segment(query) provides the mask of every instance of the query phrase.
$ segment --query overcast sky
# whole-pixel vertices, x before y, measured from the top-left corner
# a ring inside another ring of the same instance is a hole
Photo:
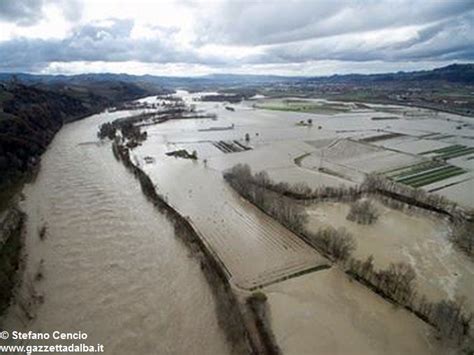
[[[395,0],[391,1],[373,0],[340,1],[336,0],[197,1],[189,0],[164,1],[126,0],[0,0],[0,72],[56,73],[69,74],[92,72],[105,72],[186,76],[213,73],[236,73],[298,75],[320,75],[355,72],[363,73],[434,68],[455,62],[474,62],[474,0]]]

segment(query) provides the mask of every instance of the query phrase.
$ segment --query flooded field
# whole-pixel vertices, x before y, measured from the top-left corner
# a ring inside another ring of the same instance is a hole
[[[411,314],[390,304],[368,289],[353,281],[351,282],[337,267],[285,281],[265,288],[270,308],[272,329],[284,354],[298,355],[302,354],[361,355],[375,355],[384,354],[391,355],[406,354],[429,355],[445,355],[450,353],[441,347],[430,332],[430,327]]]
[[[130,113],[117,112],[113,114],[102,114],[65,126],[57,135],[42,159],[42,167],[36,182],[24,188],[26,197],[22,205],[28,216],[26,242],[26,261],[25,280],[16,305],[10,308],[3,325],[5,329],[51,332],[58,330],[64,332],[82,331],[88,334],[87,344],[103,344],[107,354],[151,353],[156,354],[228,354],[232,352],[217,322],[214,298],[197,261],[189,255],[185,245],[175,237],[173,227],[143,196],[138,183],[112,155],[109,143],[99,144],[96,138],[98,124]],[[30,320],[18,304],[25,305],[34,293],[43,297],[43,302],[29,307]],[[39,239],[39,230],[46,225],[45,240]],[[38,271],[43,276],[37,280]]]
[[[269,299],[273,330],[284,353],[376,354],[385,353],[447,354],[433,338],[434,330],[414,316],[394,306],[358,283],[352,282],[336,267],[285,280],[290,275],[328,263],[325,259],[287,230],[239,197],[222,179],[222,173],[238,163],[247,164],[254,172],[265,171],[277,182],[304,183],[313,188],[328,186],[352,186],[362,181],[367,173],[391,171],[427,161],[425,149],[442,149],[448,144],[445,137],[463,139],[456,128],[460,117],[426,110],[377,105],[344,105],[343,110],[332,110],[330,117],[311,105],[301,109],[259,108],[253,100],[231,105],[232,110],[226,109],[226,102],[199,102],[200,93],[178,92],[178,96],[197,110],[216,115],[212,120],[177,120],[146,127],[148,138],[143,144],[131,151],[133,161],[151,177],[160,194],[193,224],[208,247],[223,264],[233,284],[247,290],[262,286]],[[446,298],[466,297],[470,308],[473,304],[473,264],[447,241],[450,226],[442,221],[425,216],[412,216],[378,205],[383,214],[375,226],[360,226],[346,220],[349,205],[325,203],[309,207],[310,227],[316,229],[324,225],[347,228],[358,241],[355,257],[364,258],[373,253],[377,267],[385,267],[392,262],[405,261],[416,269],[418,290],[435,301]],[[196,153],[196,161],[169,157],[165,153],[181,149]],[[249,149],[218,149],[221,144],[244,146]],[[404,142],[410,144],[410,150],[402,149]]]
[[[413,266],[417,275],[417,289],[421,294],[425,294],[431,299],[436,301],[445,298],[455,299],[461,297],[465,298],[470,308],[474,310],[474,264],[468,257],[456,250],[448,239],[450,231],[449,223],[432,215],[422,215],[411,212],[406,213],[389,208],[377,202],[373,203],[380,215],[377,221],[372,225],[362,225],[346,219],[351,205],[345,203],[323,202],[307,207],[309,217],[308,228],[315,230],[323,226],[344,227],[353,235],[357,242],[357,248],[354,253],[355,258],[363,260],[373,254],[376,268],[387,268],[391,262],[406,262]]]
[[[270,283],[292,274],[326,264],[326,260],[298,237],[252,205],[242,199],[225,183],[220,172],[207,167],[198,162],[184,161],[171,158],[161,158],[160,162],[149,164],[139,160],[145,172],[151,177],[158,188],[158,192],[163,194],[169,203],[190,220],[199,232],[206,244],[224,265],[233,283],[242,289],[250,289]],[[135,150],[137,154],[148,157],[151,153],[151,147],[145,145]]]
[[[295,237],[279,230],[278,235],[285,235],[282,239],[267,236],[275,235],[275,226],[266,227],[270,222],[257,211],[244,204],[226,185],[220,176],[224,171],[239,163],[248,164],[253,171],[265,170],[276,182],[305,183],[311,187],[351,185],[362,181],[366,173],[386,171],[427,161],[426,157],[408,152],[393,150],[393,144],[388,151],[383,142],[398,141],[420,146],[419,151],[444,146],[442,140],[419,139],[419,137],[436,137],[433,128],[439,129],[437,134],[448,134],[456,130],[456,124],[463,119],[453,115],[411,108],[393,106],[345,104],[344,111],[328,116],[312,113],[275,110],[255,109],[255,101],[245,101],[239,104],[232,104],[233,111],[227,110],[225,102],[199,102],[200,93],[191,94],[181,91],[176,94],[186,103],[195,107],[197,111],[214,114],[216,119],[177,120],[147,127],[148,139],[132,152],[135,160],[151,177],[167,200],[195,224],[227,267],[229,272],[242,287],[247,288],[255,286],[267,279],[267,268],[276,279],[287,266],[292,271],[308,268],[319,263],[305,245],[299,243]],[[195,162],[166,157],[164,153],[180,149],[196,152],[198,158]],[[233,153],[224,152],[215,146],[218,141],[236,142],[252,149]],[[379,117],[398,115],[398,120],[371,120],[373,116]],[[297,126],[298,122],[312,119],[311,126]],[[268,257],[258,257],[263,249],[268,250]],[[253,277],[251,269],[262,276]],[[239,236],[250,234],[244,240]],[[246,260],[254,260],[252,264],[247,264]],[[287,238],[292,246],[286,245]],[[271,241],[272,247],[265,240]]]

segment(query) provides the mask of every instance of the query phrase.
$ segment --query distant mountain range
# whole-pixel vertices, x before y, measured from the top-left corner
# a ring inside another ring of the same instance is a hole
[[[99,74],[61,75],[39,75],[20,73],[0,73],[0,82],[10,81],[14,78],[25,84],[43,84],[62,83],[82,85],[87,82],[106,82],[117,81],[142,85],[174,88],[179,87],[195,87],[245,85],[262,85],[260,84],[305,82],[314,83],[367,83],[402,82],[425,81],[443,81],[464,84],[474,84],[474,64],[453,64],[448,66],[430,70],[376,74],[355,74],[309,77],[299,76],[255,75],[225,74],[214,74],[196,77],[180,77],[145,75],[114,74],[108,73]]]
[[[430,70],[407,72],[403,72],[376,74],[360,74],[334,75],[326,77],[315,77],[304,79],[311,82],[316,82],[327,83],[331,82],[336,83],[375,83],[392,82],[435,81],[441,81],[466,84],[474,84],[474,64],[453,64],[451,65]]]

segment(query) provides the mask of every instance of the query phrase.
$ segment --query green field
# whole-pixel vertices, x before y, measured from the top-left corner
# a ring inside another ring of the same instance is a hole
[[[448,166],[432,170],[412,176],[407,178],[403,178],[396,181],[415,187],[418,187],[430,184],[434,182],[440,181],[448,178],[465,173],[464,169],[457,167],[448,165]]]
[[[458,145],[454,145],[439,149],[435,150],[433,150],[421,153],[423,155],[431,154],[435,154],[437,158],[438,157],[446,160],[474,153],[474,147],[465,147],[467,146],[456,144]]]
[[[393,170],[386,173],[386,176],[397,182],[405,184],[416,188],[431,184],[435,182],[459,175],[463,174],[467,171],[459,167],[440,162],[431,161]]]
[[[421,172],[443,166],[445,165],[445,163],[433,161],[429,161],[403,167],[387,171],[385,175],[392,178],[398,178],[403,177]]]

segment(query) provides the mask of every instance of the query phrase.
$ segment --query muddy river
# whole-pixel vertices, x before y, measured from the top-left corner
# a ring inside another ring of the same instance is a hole
[[[29,216],[27,226],[25,279],[17,299],[19,303],[10,308],[4,320],[5,329],[10,330],[52,332],[56,330],[63,332],[81,331],[88,334],[87,344],[102,343],[108,354],[230,354],[231,350],[217,322],[214,298],[196,260],[190,256],[184,244],[176,238],[171,224],[143,197],[138,184],[122,165],[114,160],[109,143],[99,144],[96,135],[98,125],[130,113],[116,112],[97,115],[65,126],[57,135],[42,159],[42,166],[36,182],[25,187],[22,207]],[[39,232],[44,225],[46,229],[44,240],[39,237]]]

